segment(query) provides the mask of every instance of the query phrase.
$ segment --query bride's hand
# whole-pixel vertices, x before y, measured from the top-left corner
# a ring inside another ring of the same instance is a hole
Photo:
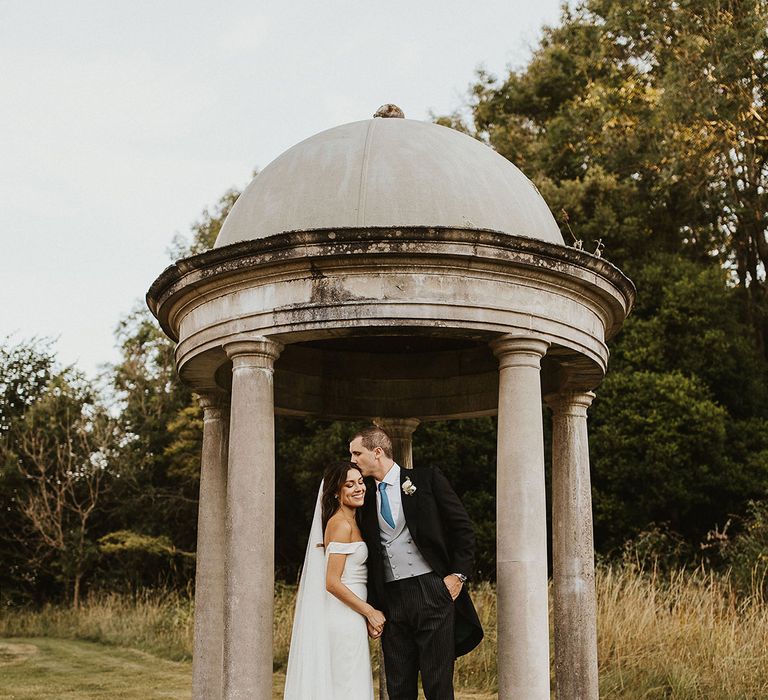
[[[376,629],[372,627],[370,623],[366,621],[368,636],[372,639],[377,639],[381,637],[382,631]]]
[[[383,629],[386,619],[382,612],[371,607],[365,617],[370,628],[371,628],[380,635]]]

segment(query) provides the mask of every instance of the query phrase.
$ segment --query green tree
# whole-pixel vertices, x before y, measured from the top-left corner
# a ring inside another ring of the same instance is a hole
[[[641,67],[648,83],[660,92],[656,117],[660,174],[673,190],[684,189],[699,200],[701,219],[714,232],[721,260],[733,268],[743,293],[745,310],[764,352],[768,329],[766,274],[768,263],[768,136],[766,129],[766,99],[768,92],[768,3],[762,0],[640,2],[599,0],[589,5],[595,18],[603,19],[615,45],[622,45],[628,57]],[[697,227],[688,226],[693,237]]]
[[[696,544],[713,526],[722,526],[731,514],[741,512],[747,499],[761,498],[768,484],[768,462],[764,459],[768,445],[768,366],[756,347],[748,324],[740,320],[738,292],[726,284],[726,273],[721,268],[671,255],[656,255],[637,274],[637,283],[643,294],[614,347],[610,372],[598,391],[591,422],[591,448],[595,478],[596,538],[604,548],[617,548],[627,538],[654,525],[666,524]]]
[[[194,550],[199,470],[188,470],[183,450],[178,449],[179,434],[183,434],[199,446],[200,438],[199,412],[191,391],[180,382],[175,371],[172,342],[164,335],[146,310],[137,310],[121,322],[117,333],[123,359],[113,368],[112,380],[117,399],[121,439],[115,460],[116,482],[110,507],[109,526],[114,531],[136,529],[143,534],[169,537],[174,544],[184,550]]]
[[[84,378],[68,367],[53,374],[45,387],[15,423],[1,449],[6,472],[15,468],[20,478],[15,481],[11,508],[17,513],[15,537],[31,560],[27,575],[34,575],[35,569],[43,569],[64,584],[75,607],[79,605],[82,581],[94,561],[95,546],[93,524],[97,509],[109,484],[109,463],[116,437],[113,421]]]
[[[765,91],[768,84],[766,0],[685,2],[624,0],[586,0],[564,10],[557,26],[546,28],[528,64],[499,79],[481,71],[471,88],[466,109],[438,120],[476,136],[521,167],[534,180],[560,222],[565,241],[583,240],[588,251],[602,238],[605,256],[629,274],[638,285],[638,305],[614,344],[608,376],[592,410],[592,460],[595,477],[596,538],[604,548],[616,547],[654,522],[678,529],[692,542],[745,506],[746,499],[764,496],[768,483],[765,456],[768,445],[768,371],[766,365],[766,182]]]
[[[618,546],[631,535],[653,523],[667,523],[674,530],[692,539],[703,537],[718,515],[727,517],[728,506],[737,506],[725,466],[727,412],[715,403],[702,383],[676,372],[660,373],[642,371],[631,373],[612,373],[606,379],[594,404],[591,443],[594,460],[593,477],[596,529],[600,544],[605,548]]]
[[[0,556],[4,564],[0,569],[0,602],[7,602],[30,599],[44,574],[30,558],[25,533],[25,520],[18,506],[18,499],[24,492],[26,485],[18,468],[12,448],[26,412],[44,393],[55,372],[55,360],[50,341],[36,339],[13,342],[7,337],[0,346]]]
[[[21,341],[13,346],[9,337],[0,346],[0,436],[7,436],[23,417],[26,411],[44,392],[53,375],[55,360],[50,341],[37,339]]]
[[[612,371],[633,371],[646,370],[656,372],[677,370],[688,376],[695,376],[706,384],[717,402],[726,408],[734,421],[759,416],[768,417],[768,365],[756,347],[749,325],[741,318],[739,292],[728,284],[727,272],[718,266],[691,261],[676,255],[649,256],[634,278],[639,290],[638,302],[613,350]]]
[[[765,31],[768,9],[765,0],[722,2],[718,0],[691,1],[588,0],[564,11],[559,26],[546,28],[529,64],[523,70],[510,72],[502,82],[483,72],[471,89],[468,113],[444,118],[444,122],[470,131],[520,166],[538,185],[558,216],[565,209],[576,237],[588,242],[603,238],[608,258],[633,275],[650,252],[678,252],[692,259],[712,259],[730,268],[741,291],[742,311],[754,330],[759,348],[765,353],[768,334],[766,304],[768,145],[765,124],[766,91],[768,84],[768,38]],[[564,234],[569,242],[572,235],[563,221]]]

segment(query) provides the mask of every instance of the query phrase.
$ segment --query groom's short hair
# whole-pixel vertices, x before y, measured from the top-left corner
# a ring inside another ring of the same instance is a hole
[[[393,450],[391,438],[385,431],[377,427],[371,427],[358,431],[352,438],[351,442],[360,436],[362,444],[367,450],[373,451],[376,447],[381,448],[386,457],[393,460]]]

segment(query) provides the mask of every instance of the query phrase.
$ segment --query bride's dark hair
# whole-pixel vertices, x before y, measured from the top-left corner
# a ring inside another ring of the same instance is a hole
[[[324,534],[328,522],[339,506],[338,496],[344,483],[347,481],[347,474],[350,469],[354,469],[361,473],[359,468],[353,463],[346,461],[339,461],[329,465],[325,470],[323,477],[323,490],[321,498],[321,513],[322,529]],[[358,515],[356,511],[355,517],[357,521]]]

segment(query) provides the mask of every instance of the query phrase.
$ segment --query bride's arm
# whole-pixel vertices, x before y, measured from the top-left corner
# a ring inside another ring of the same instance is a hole
[[[331,553],[328,557],[326,573],[326,590],[346,605],[364,617],[375,630],[380,630],[383,626],[385,619],[382,613],[360,598],[344,584],[341,580],[345,565],[347,554]],[[334,542],[351,543],[352,527],[347,521],[330,521],[326,531],[326,543]]]

